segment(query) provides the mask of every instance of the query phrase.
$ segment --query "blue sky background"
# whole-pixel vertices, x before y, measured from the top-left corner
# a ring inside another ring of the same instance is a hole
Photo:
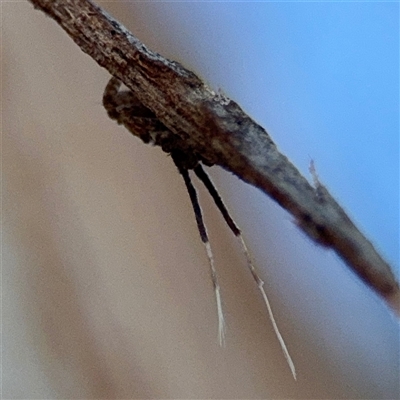
[[[314,159],[321,180],[339,200],[355,221],[367,234],[392,264],[399,265],[399,3],[363,2],[172,2],[158,3],[139,7],[143,18],[157,18],[157,30],[149,46],[193,69],[215,88],[219,88],[238,102],[249,114],[266,128],[280,148],[307,177],[310,158]]]

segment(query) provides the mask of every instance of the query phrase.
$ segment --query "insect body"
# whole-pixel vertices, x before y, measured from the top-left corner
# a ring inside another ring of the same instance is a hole
[[[218,319],[218,333],[220,346],[224,344],[225,326],[219,283],[206,228],[203,220],[201,208],[199,204],[196,191],[190,179],[189,170],[193,170],[196,175],[204,184],[224,218],[229,227],[240,243],[246,258],[248,267],[264,299],[276,335],[279,341],[294,378],[296,380],[296,373],[295,368],[284,341],[280,333],[274,318],[269,301],[263,287],[264,283],[258,275],[251,259],[240,230],[232,218],[213,184],[202,166],[202,159],[182,138],[171,131],[160,121],[152,111],[139,102],[132,91],[126,90],[120,90],[121,82],[113,76],[106,87],[103,98],[103,104],[107,111],[110,118],[125,126],[131,133],[140,138],[145,142],[160,146],[165,152],[170,154],[175,164],[183,178],[191,200],[197,224],[201,239],[206,249],[210,267],[211,278],[216,300]]]

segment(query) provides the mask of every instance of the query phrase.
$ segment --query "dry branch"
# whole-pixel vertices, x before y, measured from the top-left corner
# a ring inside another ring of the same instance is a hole
[[[300,228],[317,243],[333,249],[359,277],[388,302],[393,309],[400,313],[400,295],[399,286],[390,267],[377,252],[373,246],[357,228],[324,186],[316,180],[313,187],[278,149],[264,129],[247,116],[235,102],[213,92],[193,73],[177,63],[166,59],[148,49],[122,25],[90,0],[28,0],[56,21],[84,51],[132,90],[137,99],[154,113],[160,121],[192,150],[208,165],[216,164],[232,172],[246,182],[259,188],[274,199],[294,216]]]

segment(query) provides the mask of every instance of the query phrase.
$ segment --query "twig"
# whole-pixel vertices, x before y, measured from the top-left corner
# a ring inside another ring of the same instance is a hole
[[[377,252],[373,246],[357,228],[324,186],[316,179],[313,187],[277,148],[265,130],[244,113],[238,104],[212,91],[193,73],[177,63],[166,59],[148,49],[122,25],[90,0],[28,0],[37,8],[42,10],[59,24],[79,46],[84,51],[132,90],[138,101],[152,111],[160,121],[193,151],[208,165],[216,164],[232,172],[245,181],[259,188],[274,199],[294,216],[300,228],[317,243],[335,250],[353,271],[385,300],[400,315],[400,293],[399,286],[390,267]]]

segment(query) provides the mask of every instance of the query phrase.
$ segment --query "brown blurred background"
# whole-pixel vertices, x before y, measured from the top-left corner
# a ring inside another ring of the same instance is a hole
[[[219,348],[217,341],[217,321],[206,256],[197,232],[192,209],[182,181],[170,159],[158,149],[145,145],[108,119],[100,101],[109,75],[80,50],[56,24],[26,2],[10,2],[2,4],[3,20],[2,59],[4,233],[3,238],[3,396],[10,399],[157,398],[283,398],[312,399],[363,398],[392,398],[396,395],[395,362],[389,361],[385,372],[373,367],[364,374],[356,354],[333,354],[332,345],[310,331],[330,318],[330,303],[326,304],[327,313],[314,320],[299,316],[283,300],[295,282],[272,289],[271,298],[278,322],[298,370],[298,383],[293,381],[273,332],[261,299],[248,273],[236,242],[204,192],[200,192],[220,277],[228,329],[226,348]],[[268,244],[278,260],[286,252],[302,263],[301,247],[314,248],[292,225],[289,217],[265,198],[265,210],[272,228]],[[143,4],[108,3],[103,5],[146,43],[157,44],[157,23],[143,18]],[[224,192],[239,191],[244,199],[256,192],[226,173],[216,172],[214,180],[232,187]],[[395,345],[396,325],[384,316],[391,333],[380,338]],[[332,256],[315,253],[326,263],[339,263]],[[167,56],[184,61],[184,55],[173,53],[171,43]],[[250,219],[256,223],[258,214],[248,209]],[[281,224],[299,239],[289,239]],[[374,300],[383,315],[386,308]],[[301,296],[313,296],[311,288]],[[347,341],[345,330],[338,334]]]

